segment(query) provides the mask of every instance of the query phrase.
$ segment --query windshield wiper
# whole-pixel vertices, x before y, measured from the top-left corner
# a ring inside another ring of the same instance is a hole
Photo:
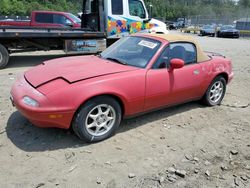
[[[102,58],[102,55],[100,54],[96,54],[98,55],[94,55],[100,58]]]
[[[124,61],[116,58],[113,58],[109,57],[105,59],[110,60],[116,62],[120,64],[126,65],[128,64]]]

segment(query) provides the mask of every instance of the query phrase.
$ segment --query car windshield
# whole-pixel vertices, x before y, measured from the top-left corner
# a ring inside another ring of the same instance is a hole
[[[222,30],[234,29],[234,26],[228,25],[224,26],[222,26]]]
[[[203,29],[214,29],[214,27],[210,25],[207,25],[203,26]]]
[[[81,20],[77,17],[74,15],[70,13],[66,14],[76,23],[80,24],[81,22]]]
[[[147,38],[141,37],[129,36],[131,37],[124,37],[119,40],[101,53],[101,57],[112,61],[116,63],[138,67],[143,68],[145,68],[151,59],[157,51],[159,48],[161,44],[159,41]]]

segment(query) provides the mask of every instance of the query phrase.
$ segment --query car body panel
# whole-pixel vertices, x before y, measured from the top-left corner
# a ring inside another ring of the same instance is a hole
[[[154,64],[163,50],[170,42],[183,41],[183,37],[171,37],[160,35],[137,34],[136,36],[148,38],[152,38],[161,42],[161,46],[145,68],[139,68],[120,64],[94,56],[73,57],[51,60],[28,71],[13,86],[11,92],[13,102],[18,110],[33,123],[38,126],[49,127],[69,128],[78,109],[89,100],[97,96],[106,95],[112,96],[120,102],[123,113],[123,117],[130,117],[156,109],[202,98],[213,79],[220,74],[227,77],[226,78],[229,83],[233,77],[231,61],[223,56],[211,53],[206,53],[197,45],[198,62],[183,67],[179,69],[152,69]],[[39,107],[31,107],[23,103],[22,99],[26,95],[39,102]],[[194,40],[185,39],[190,43]]]

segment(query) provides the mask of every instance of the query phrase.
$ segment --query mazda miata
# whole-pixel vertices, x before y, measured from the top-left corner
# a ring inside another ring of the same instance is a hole
[[[11,99],[14,106],[28,119],[35,125],[39,127],[56,127],[66,129],[72,128],[78,137],[88,142],[94,142],[103,140],[114,134],[123,119],[166,107],[197,100],[203,101],[205,105],[212,106],[220,104],[225,94],[227,84],[232,80],[233,76],[231,61],[223,56],[215,53],[207,52],[203,52],[197,41],[190,37],[182,35],[160,34],[138,34],[122,38],[98,55],[68,57],[47,61],[29,70],[19,77],[13,86],[11,92]]]

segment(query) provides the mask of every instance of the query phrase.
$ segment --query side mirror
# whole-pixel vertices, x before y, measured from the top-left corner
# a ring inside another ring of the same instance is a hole
[[[71,22],[70,24],[66,24],[67,27],[73,27],[74,26]]]
[[[73,27],[74,25],[70,20],[66,20],[65,25],[65,26],[69,27]]]
[[[151,18],[150,18],[143,20],[143,22],[144,24],[149,22],[153,19]]]
[[[170,62],[170,66],[172,70],[175,69],[179,69],[183,67],[184,67],[185,62],[181,59],[175,58],[173,59],[171,59]]]

